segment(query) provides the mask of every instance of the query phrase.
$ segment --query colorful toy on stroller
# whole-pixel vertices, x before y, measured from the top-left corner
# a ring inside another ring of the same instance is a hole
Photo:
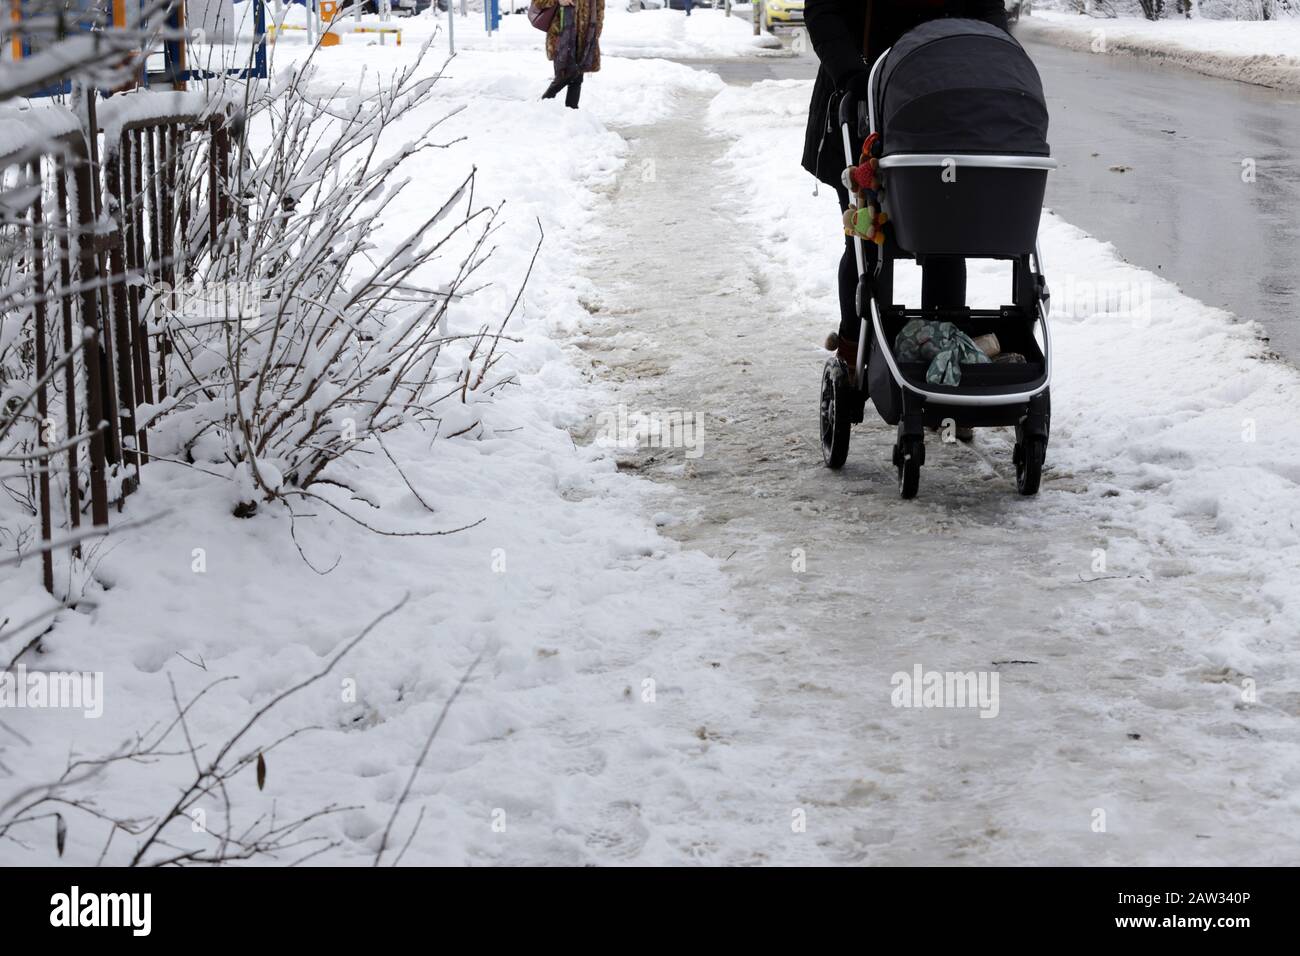
[[[851,424],[862,422],[868,397],[885,423],[898,426],[893,452],[902,498],[915,497],[925,456],[925,427],[965,428],[1015,426],[1014,462],[1018,492],[1030,496],[1038,491],[1050,427],[1048,292],[1036,239],[1048,171],[1056,166],[1046,141],[1048,117],[1039,74],[1023,48],[1003,30],[972,19],[940,19],[916,26],[872,65],[866,104],[845,93],[837,107],[846,157],[845,184],[857,203],[845,216],[845,230],[853,235],[858,267],[857,311],[862,321],[854,376],[840,358],[831,357],[822,375],[821,434],[825,464],[836,469],[846,462]],[[1012,262],[1011,304],[992,309],[961,307],[910,308],[894,302],[894,260],[911,257],[919,263],[952,257],[1005,259]],[[865,243],[877,244],[873,265]]]

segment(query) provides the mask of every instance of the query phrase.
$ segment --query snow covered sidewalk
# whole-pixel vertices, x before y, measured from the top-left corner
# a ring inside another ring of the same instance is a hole
[[[584,346],[631,409],[680,409],[703,418],[707,440],[699,458],[651,447],[626,454],[624,467],[658,479],[667,532],[721,560],[736,591],[729,604],[754,633],[719,652],[719,670],[752,689],[757,706],[716,726],[712,752],[735,786],[717,812],[732,860],[906,864],[1112,864],[1294,862],[1300,657],[1292,639],[1300,623],[1300,534],[1290,519],[1300,505],[1300,374],[1262,356],[1255,328],[1180,296],[1172,285],[1120,263],[1107,247],[1048,215],[1042,233],[1056,303],[1053,437],[1042,495],[1024,500],[1014,494],[1009,433],[984,430],[972,446],[930,440],[919,500],[900,502],[888,453],[894,431],[871,417],[856,430],[846,471],[832,474],[820,464],[816,405],[822,339],[837,316],[833,279],[841,245],[834,199],[796,168],[810,84],[793,81],[728,89],[711,101],[695,94],[671,120],[636,132],[630,164],[653,164],[655,177],[617,182],[595,271],[600,294]],[[1001,690],[996,716],[970,708],[900,706],[898,675],[922,673],[996,675]],[[1004,301],[1006,270],[974,265],[971,291],[983,305]],[[673,241],[649,244],[617,227],[630,217]],[[788,821],[781,838],[771,829],[774,816]]]
[[[1153,22],[1134,17],[1096,18],[1056,11],[1034,10],[1033,15],[1022,17],[1013,30],[1022,37],[1049,41],[1066,47],[1095,53],[1143,56],[1213,76],[1295,91],[1300,89],[1300,17],[1268,21],[1241,21],[1171,18]]]

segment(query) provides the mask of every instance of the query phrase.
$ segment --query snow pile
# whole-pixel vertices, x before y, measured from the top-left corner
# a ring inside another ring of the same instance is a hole
[[[643,851],[648,859],[678,858],[706,838],[683,811],[727,782],[706,764],[686,787],[678,768],[708,747],[696,732],[716,709],[743,714],[750,701],[708,663],[723,641],[737,638],[714,562],[664,541],[642,510],[642,490],[600,449],[577,449],[566,431],[606,399],[576,369],[560,340],[585,317],[584,249],[599,194],[619,177],[626,144],[605,122],[649,122],[669,111],[676,91],[718,89],[718,78],[673,64],[608,60],[579,112],[536,100],[550,70],[539,55],[515,73],[489,53],[459,55],[413,128],[454,107],[464,107],[438,131],[451,147],[419,153],[404,170],[416,181],[386,226],[400,237],[477,164],[479,196],[506,198],[506,217],[476,291],[452,306],[449,332],[471,334],[502,314],[523,281],[541,224],[547,236],[498,372],[518,381],[487,402],[450,407],[439,429],[403,428],[384,439],[402,474],[375,448],[350,478],[360,493],[345,503],[381,532],[404,535],[475,526],[441,538],[376,535],[323,508],[289,522],[282,508],[266,507],[244,522],[231,517],[229,482],[183,463],[154,462],[118,522],[161,515],[152,525],[112,536],[59,575],[80,609],[62,613],[24,661],[30,669],[103,674],[103,717],[56,709],[0,711],[0,806],[25,788],[57,779],[74,757],[98,757],[175,719],[170,681],[183,702],[220,680],[185,717],[204,760],[261,705],[315,672],[382,612],[410,598],[320,682],[273,708],[236,751],[265,753],[266,790],[258,789],[251,766],[229,783],[236,830],[273,811],[281,822],[336,808],[311,822],[277,863],[321,852],[320,861],[368,863],[441,709],[475,658],[481,661],[443,726],[393,832],[387,863],[423,815],[404,863],[609,863]],[[194,770],[184,755],[155,762],[112,764],[93,783],[94,811],[121,820],[163,813]],[[40,630],[11,628],[50,604],[39,589],[38,561],[0,570],[4,662]],[[321,54],[330,71],[310,94],[417,53],[403,48],[338,47]],[[214,793],[165,833],[169,847],[213,853],[226,804]],[[110,836],[103,817],[66,805],[66,863],[95,863]],[[17,828],[0,845],[3,863],[54,863],[54,823],[47,819]],[[117,833],[104,860],[127,863],[140,841]],[[396,127],[385,132],[395,149],[409,132]],[[643,822],[634,792],[656,816]]]
[[[1153,22],[1137,17],[1095,18],[1061,12],[1035,10],[1032,16],[1022,17],[1013,29],[1024,38],[1045,40],[1075,49],[1101,53],[1146,56],[1209,75],[1290,90],[1300,90],[1300,17],[1268,21],[1242,21],[1172,18]]]

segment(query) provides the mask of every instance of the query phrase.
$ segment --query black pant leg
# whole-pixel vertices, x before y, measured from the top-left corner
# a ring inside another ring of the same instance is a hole
[[[578,74],[578,76],[570,81],[566,95],[565,103],[568,108],[574,109],[578,108],[582,88],[583,78],[583,74]]]
[[[856,342],[860,337],[860,320],[856,313],[856,289],[858,280],[856,258],[852,237],[846,237],[846,247],[841,257],[838,272],[838,287],[841,318],[839,328],[840,338]]]
[[[960,308],[966,305],[966,285],[967,275],[965,259],[959,258],[945,258],[930,259],[922,267],[922,308]]]
[[[839,334],[842,339],[856,342],[860,339],[861,319],[857,314],[856,295],[858,276],[854,237],[845,236],[845,249],[841,257],[838,272],[838,290],[841,316]],[[864,242],[864,261],[868,273],[872,272],[877,256],[878,248],[874,242]],[[850,204],[849,194],[841,187],[835,187],[842,213]]]
[[[566,85],[567,81],[557,77],[551,82],[541,97],[544,99],[554,98],[562,88]]]

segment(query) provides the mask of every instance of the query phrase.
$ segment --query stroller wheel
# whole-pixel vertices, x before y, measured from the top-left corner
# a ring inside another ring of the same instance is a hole
[[[900,498],[911,499],[917,495],[919,488],[920,470],[924,460],[924,446],[922,437],[909,436],[900,438],[893,451],[894,463],[898,471]]]
[[[1046,439],[1041,437],[1031,437],[1017,441],[1013,453],[1013,461],[1015,465],[1017,490],[1021,496],[1032,496],[1037,494],[1040,486],[1043,465],[1045,460],[1047,443]]]
[[[820,405],[820,431],[823,456],[826,466],[833,469],[841,469],[847,457],[852,419],[852,398],[847,369],[840,359],[833,357],[827,360],[822,377]]]

